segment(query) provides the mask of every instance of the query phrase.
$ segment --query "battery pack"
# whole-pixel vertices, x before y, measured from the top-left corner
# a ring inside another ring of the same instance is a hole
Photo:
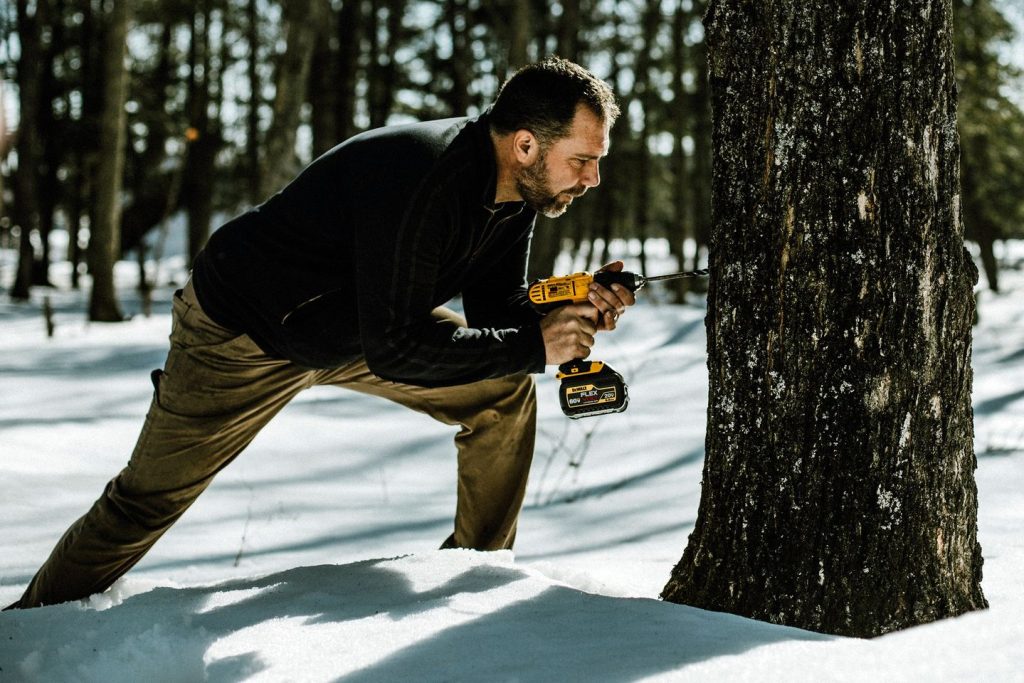
[[[556,378],[560,380],[559,389],[559,399],[561,408],[564,414],[574,419],[624,411],[628,405],[628,389],[621,375],[603,362],[597,361],[575,360],[560,366]]]

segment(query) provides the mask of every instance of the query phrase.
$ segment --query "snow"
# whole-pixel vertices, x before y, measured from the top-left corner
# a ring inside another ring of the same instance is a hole
[[[707,391],[702,303],[657,305],[657,291],[645,292],[614,333],[601,335],[594,355],[624,374],[631,388],[627,412],[575,422],[561,416],[551,375],[539,378],[540,418],[538,449],[515,552],[437,551],[450,529],[455,496],[454,429],[374,398],[325,387],[307,391],[274,420],[137,567],[105,593],[81,602],[0,614],[0,681],[579,681],[676,680],[833,681],[921,680],[1024,681],[1024,539],[1024,286],[1024,245],[1015,244],[1003,259],[1019,268],[1003,271],[1004,294],[982,292],[974,355],[979,534],[986,560],[983,586],[992,608],[868,641],[827,636],[662,602],[657,598],[693,527],[699,500]],[[151,395],[148,371],[163,364],[171,288],[159,289],[153,316],[115,325],[85,323],[81,296],[63,289],[48,292],[57,313],[55,338],[45,339],[40,289],[29,306],[0,303],[0,601],[13,602],[68,524],[83,512],[128,458]],[[122,288],[126,311],[140,310],[131,290]],[[121,263],[120,280],[128,285],[133,266]],[[5,254],[0,276],[11,273],[10,254]]]

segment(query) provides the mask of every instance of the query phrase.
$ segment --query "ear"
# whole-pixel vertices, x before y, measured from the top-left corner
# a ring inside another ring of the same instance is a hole
[[[529,130],[523,129],[519,129],[513,135],[513,151],[517,162],[523,166],[529,166],[533,164],[539,155],[540,146],[539,142],[536,138]]]

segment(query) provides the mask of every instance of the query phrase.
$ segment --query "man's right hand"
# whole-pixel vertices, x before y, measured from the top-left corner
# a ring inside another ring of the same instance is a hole
[[[597,309],[590,303],[563,305],[542,318],[540,324],[545,346],[547,364],[559,365],[578,358],[587,358],[594,343],[594,335],[597,330]]]

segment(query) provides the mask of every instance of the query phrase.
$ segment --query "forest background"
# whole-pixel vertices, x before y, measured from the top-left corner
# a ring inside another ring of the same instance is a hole
[[[390,123],[479,113],[491,102],[502,81],[518,66],[554,53],[580,62],[613,85],[626,114],[612,132],[612,154],[603,162],[601,190],[552,226],[539,225],[532,252],[531,278],[552,273],[557,255],[568,252],[584,265],[602,264],[613,239],[627,240],[645,271],[651,238],[663,240],[682,269],[699,266],[711,228],[711,121],[702,17],[708,3],[701,0],[518,0],[288,0],[17,0],[0,4],[0,248],[19,249],[16,277],[2,277],[13,300],[28,300],[32,286],[50,286],[50,265],[58,258],[72,261],[71,287],[92,274],[91,319],[122,319],[109,270],[126,255],[139,260],[143,290],[159,277],[150,263],[160,261],[172,226],[185,227],[187,253],[194,256],[220,222],[273,194],[310,160],[356,132]],[[991,289],[998,291],[998,240],[1024,236],[1024,92],[1019,53],[1024,10],[1009,0],[954,0],[964,220]]]

